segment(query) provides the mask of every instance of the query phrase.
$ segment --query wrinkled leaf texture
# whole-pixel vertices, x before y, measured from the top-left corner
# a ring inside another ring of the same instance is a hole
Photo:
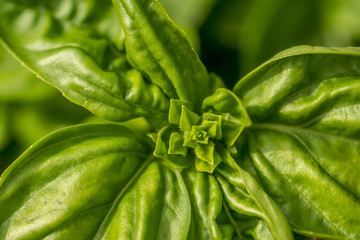
[[[249,156],[259,179],[266,190],[279,205],[287,217],[294,231],[306,235],[324,238],[337,238],[356,239],[360,238],[360,186],[359,182],[360,166],[360,54],[359,48],[332,48],[299,46],[280,53],[245,77],[235,86],[234,91],[243,101],[253,122],[253,126],[246,131],[248,143],[244,145],[242,152]]]
[[[146,235],[150,237],[159,234],[183,234],[179,229],[188,228],[190,221],[187,215],[189,207],[185,185],[179,177],[178,171],[154,161],[151,155],[151,149],[149,145],[124,127],[117,125],[108,124],[104,125],[83,125],[71,127],[57,132],[44,139],[25,152],[4,174],[1,179],[0,189],[0,200],[2,208],[1,215],[0,239],[87,239],[91,238],[100,239],[111,239],[118,234],[125,239],[132,239]],[[169,229],[176,227],[175,232]],[[183,217],[189,221],[181,221]],[[143,224],[149,222],[153,224]]]
[[[248,221],[260,219],[264,219],[266,223],[264,227],[278,239],[292,239],[291,232],[281,211],[265,193],[251,176],[238,168],[228,152],[224,150],[222,156],[224,160],[216,176],[177,167],[167,161],[152,156],[152,148],[146,140],[120,125],[104,124],[100,125],[82,125],[66,128],[49,135],[31,147],[5,171],[0,180],[0,239],[233,239],[236,235],[242,236],[241,226],[244,224],[236,219],[241,215]],[[243,182],[239,174],[248,180]]]
[[[137,68],[155,84],[159,86],[166,93],[169,98],[185,100],[192,102],[194,109],[199,112],[202,100],[213,92],[215,87],[221,79],[209,77],[206,69],[195,52],[183,30],[178,27],[168,16],[164,8],[159,1],[151,0],[142,0],[138,1],[126,0],[113,0],[113,4],[119,15],[126,36],[125,43],[128,57],[133,66]]]
[[[168,99],[158,87],[148,82],[135,70],[128,66],[123,48],[122,29],[116,16],[115,11],[107,1],[99,7],[97,1],[63,1],[46,2],[40,0],[33,4],[23,1],[0,2],[0,38],[4,45],[27,67],[43,80],[59,89],[67,98],[75,103],[83,106],[95,114],[106,119],[114,121],[120,121],[143,116],[156,119],[166,119],[166,113],[168,109]],[[111,29],[108,27],[111,21]],[[103,11],[96,11],[103,8]]]

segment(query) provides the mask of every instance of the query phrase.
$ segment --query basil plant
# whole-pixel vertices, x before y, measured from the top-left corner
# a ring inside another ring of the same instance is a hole
[[[118,123],[139,117],[152,126],[147,133],[134,132],[117,123],[87,124],[68,127],[48,135],[30,147],[2,174],[0,181],[0,239],[237,239],[360,239],[360,48],[331,48],[304,46],[295,47],[280,53],[251,72],[237,83],[233,90],[226,89],[221,79],[214,74],[209,74],[197,55],[184,32],[172,22],[158,0],[113,0],[113,4],[92,0],[25,1],[17,0],[0,0],[0,32],[1,42],[13,56],[41,79],[60,90],[66,98],[106,120]]]

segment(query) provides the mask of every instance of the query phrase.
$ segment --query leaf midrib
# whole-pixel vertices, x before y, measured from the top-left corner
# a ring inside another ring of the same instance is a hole
[[[303,201],[309,206],[316,210],[316,212],[326,220],[327,221],[325,221],[328,226],[333,227],[345,236],[347,236],[347,232],[346,234],[343,229],[340,229],[340,227],[333,224],[321,211],[318,207],[311,203],[313,202],[307,198],[299,189],[292,185],[292,181],[282,174],[277,170],[276,171],[281,174],[279,174],[280,177],[287,182],[289,187],[301,197],[299,198]],[[299,227],[293,222],[291,222],[292,226]],[[262,156],[263,154],[263,152],[258,149],[256,150],[261,153]],[[272,167],[273,167],[273,164],[270,163]]]
[[[24,154],[28,153],[27,151],[17,159],[27,157],[27,160],[24,161],[16,166],[16,169],[20,169],[35,157],[40,154],[47,151],[47,150],[57,146],[60,146],[65,143],[71,141],[87,137],[87,140],[91,139],[98,136],[99,137],[113,137],[126,138],[139,139],[135,136],[127,135],[121,136],[115,133],[113,134],[95,133],[89,134],[91,133],[84,133],[86,134],[79,135],[65,139],[64,139],[60,141],[49,145],[45,147],[43,147],[38,151],[32,152],[30,152],[29,151],[29,156],[25,155]],[[14,168],[11,173],[12,174],[6,175],[6,178],[10,178],[16,171]],[[0,187],[2,186],[1,183],[2,181],[0,181]],[[2,180],[2,178],[0,178],[0,180]],[[31,148],[32,147],[28,148],[31,149]]]
[[[315,130],[298,127],[282,125],[280,124],[269,124],[265,123],[267,124],[256,124],[261,126],[260,128],[278,131],[280,132],[284,132],[295,138],[308,152],[311,156],[312,158],[325,173],[334,180],[335,180],[337,184],[344,188],[351,194],[352,194],[357,201],[360,201],[360,199],[355,192],[344,183],[343,183],[338,179],[334,177],[333,173],[330,172],[325,168],[323,166],[319,161],[317,157],[315,156],[313,152],[300,136],[304,133],[312,134],[316,135],[317,134],[321,136],[322,137],[332,137],[336,138],[341,139],[344,141],[348,141],[353,142],[357,145],[360,144],[360,139],[354,139],[342,136],[334,135],[335,134],[330,134]],[[294,133],[298,133],[299,134],[294,134]],[[257,128],[257,126],[254,127]]]
[[[156,64],[159,69],[161,69],[162,75],[163,73],[166,78],[166,86],[168,92],[169,90],[169,92],[165,94],[168,95],[168,93],[175,94],[176,94],[176,96],[172,96],[172,98],[179,98],[178,93],[175,88],[167,71],[165,71],[162,65],[157,61],[153,51],[152,50],[150,46],[149,48],[150,45],[146,39],[146,37],[144,38],[145,33],[139,29],[136,28],[137,22],[134,21],[134,16],[132,16],[130,11],[129,10],[127,5],[123,3],[124,2],[120,0],[121,6],[119,7],[123,8],[126,13],[128,18],[133,22],[129,25],[129,28],[133,28],[132,29],[128,31],[134,31],[142,37],[142,39],[138,39],[147,47],[148,52],[151,56],[153,60],[153,64]],[[153,38],[154,43],[159,44],[160,40],[159,41],[160,37],[157,32],[157,31],[154,30],[150,24],[147,28],[152,30],[154,39]],[[174,62],[172,58],[167,58],[167,59],[174,67]],[[144,24],[144,21],[141,22]],[[157,85],[158,87],[158,84],[154,84]],[[177,74],[178,76],[178,71]]]
[[[109,221],[108,220],[111,216],[111,214],[115,209],[117,206],[117,204],[126,192],[140,176],[155,158],[151,154],[146,161],[139,167],[135,174],[131,177],[127,183],[122,189],[119,193],[118,195],[113,202],[112,205],[101,224],[96,232],[93,237],[93,240],[96,240],[98,235],[103,228],[104,227],[106,227],[106,225]]]
[[[266,123],[257,123],[250,126],[255,129],[261,129],[274,130],[280,132],[286,133],[290,135],[296,139],[309,153],[314,161],[321,167],[321,169],[339,185],[343,187],[350,193],[354,196],[356,200],[359,200],[354,192],[350,190],[347,186],[340,182],[331,175],[316,159],[317,159],[313,154],[308,147],[297,134],[302,135],[307,134],[318,135],[322,137],[343,139],[341,140],[345,141],[352,142],[356,144],[360,144],[360,140],[342,136],[340,136],[333,134],[326,133],[316,130],[312,129],[302,128],[299,126],[290,126],[282,124]],[[292,186],[292,181],[279,172],[279,176],[287,182],[289,187],[294,191],[298,193],[302,200],[306,202],[311,206],[325,219],[327,224],[333,227],[346,236],[348,236],[349,233],[344,230],[327,219],[323,214],[319,208],[313,205],[311,201],[304,196],[301,191],[299,191],[296,187]],[[263,155],[262,151],[259,149],[257,150]]]
[[[55,182],[62,176],[77,169],[82,166],[83,162],[82,164],[78,165],[75,166],[70,168],[58,175],[50,181],[40,187],[35,191],[29,194],[22,204],[21,203],[20,207],[15,210],[14,209],[14,214],[22,208],[24,204],[24,202],[26,202],[39,192],[40,192],[47,187]],[[91,158],[84,162],[85,163],[96,161],[109,155],[112,155],[120,151],[112,151],[100,156],[97,156],[93,158]],[[128,152],[121,151],[121,153],[125,153],[128,155],[126,156],[133,155],[144,156],[143,154],[136,152],[132,152],[128,151]],[[79,213],[68,219],[63,223],[56,227],[56,229],[58,229],[66,223],[68,222],[76,216],[80,215],[83,211]],[[7,221],[13,216],[13,215],[3,221],[3,223]],[[33,157],[29,158],[32,159]],[[124,185],[127,186],[127,185],[128,184]]]

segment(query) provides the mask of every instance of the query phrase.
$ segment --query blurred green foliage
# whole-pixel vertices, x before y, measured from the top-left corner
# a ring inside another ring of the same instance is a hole
[[[360,42],[360,1],[352,0],[237,0],[161,0],[173,20],[185,31],[210,72],[214,72],[221,76],[228,86],[232,87],[238,79],[278,52],[291,46],[304,44],[330,46],[358,46]],[[69,102],[56,90],[35,77],[35,75],[26,69],[1,47],[0,52],[0,173],[27,148],[40,138],[57,129],[78,123],[103,121],[95,117],[86,110]],[[118,22],[113,10],[107,10],[108,2],[103,9],[106,16],[101,21],[96,23],[98,33],[112,39],[119,39],[117,49],[123,49],[122,42],[123,34],[117,30]],[[139,119],[125,125],[135,128],[139,128],[144,132],[148,130],[148,126],[143,120]],[[81,12],[89,9],[78,9],[71,21],[78,22],[83,21]],[[60,1],[64,4],[73,4],[72,1]],[[92,7],[101,10],[103,5]],[[65,13],[58,12],[59,17]]]
[[[202,50],[202,59],[209,70],[218,73],[227,83],[230,88],[243,76],[277,53],[287,48],[297,45],[314,45],[343,47],[348,46],[358,46],[360,42],[360,1],[356,0],[271,0],[227,0],[217,2],[206,22],[200,30]]]
[[[36,141],[53,131],[72,124],[75,124],[89,116],[88,112],[82,108],[68,101],[56,90],[35,77],[35,75],[26,69],[19,63],[2,47],[0,47],[0,173],[27,148]]]

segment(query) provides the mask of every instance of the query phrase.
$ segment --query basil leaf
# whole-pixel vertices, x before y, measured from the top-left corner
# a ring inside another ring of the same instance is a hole
[[[57,7],[49,8],[43,7],[44,3],[40,0],[41,5],[33,7],[19,4],[0,2],[0,37],[3,43],[17,58],[40,78],[59,89],[67,98],[75,103],[83,106],[95,114],[106,119],[114,121],[121,121],[142,116],[152,119],[162,119],[166,121],[169,104],[167,98],[159,88],[149,83],[135,70],[128,67],[125,54],[121,49],[116,47],[122,43],[109,41],[118,34],[109,32],[111,28],[102,26],[110,17],[106,13],[94,18],[97,9],[90,6],[85,16],[71,17],[71,13],[62,15],[60,10],[52,11]],[[58,6],[62,7],[65,13],[67,5],[61,1]],[[104,5],[104,9],[110,9],[111,5]],[[76,3],[73,8],[77,10]],[[88,1],[90,5],[94,1]],[[79,10],[78,14],[84,14]],[[121,31],[120,26],[117,32]]]
[[[152,82],[160,87],[167,95],[170,98],[191,101],[197,111],[200,107],[201,101],[207,96],[211,94],[209,90],[210,83],[207,71],[203,65],[181,29],[176,26],[169,18],[165,10],[160,2],[152,0],[148,1],[140,0],[114,0],[113,3],[119,15],[126,36],[125,41],[128,58],[132,64],[149,78]]]
[[[235,234],[235,227],[226,214],[223,202],[223,197],[220,186],[215,177],[206,173],[187,171],[184,174],[189,191],[189,194],[192,205],[192,222],[189,234],[188,239],[232,239]]]
[[[226,203],[231,197],[234,201],[229,203],[231,208],[243,200],[237,196],[245,196],[245,201],[253,201],[248,193],[236,192],[235,198],[224,186],[223,179],[228,182],[242,182],[238,169],[231,157],[224,159],[217,176],[195,171],[191,168],[184,170],[164,160],[150,156],[152,149],[145,140],[119,125],[105,124],[101,125],[82,125],[70,127],[56,132],[46,137],[31,147],[5,171],[0,180],[0,239],[21,239],[25,238],[44,239],[86,239],[121,238],[130,239],[143,238],[152,239],[156,238],[173,239],[232,239],[236,235],[241,236],[240,229],[249,225],[243,222],[237,222],[230,213]],[[277,235],[286,233],[286,223],[282,222],[282,213],[266,199],[260,200],[260,205],[253,204],[256,214],[247,214],[243,216],[263,217],[271,211],[275,211],[277,215],[276,219],[272,219],[273,216],[265,217],[265,222],[273,221],[281,226],[275,233],[275,239],[292,239],[290,235]],[[244,175],[250,191],[255,197],[264,196],[251,179],[251,175]],[[256,206],[262,206],[267,208],[263,213]]]
[[[163,166],[157,162],[152,162],[144,171],[134,184],[125,191],[121,192],[113,205],[111,210],[103,222],[94,239],[117,239],[120,237],[126,239],[186,239],[190,223],[191,209],[187,190],[179,170],[169,167]]]
[[[248,173],[237,165],[231,156],[230,153],[223,149],[220,153],[222,157],[222,162],[216,169],[216,175],[215,175],[219,182],[223,192],[224,198],[230,209],[241,215],[256,217],[263,219],[270,230],[272,235],[276,239],[293,239],[293,236],[287,221],[284,215],[280,209],[270,197],[265,192],[256,180]]]
[[[139,238],[164,238],[185,239],[189,231],[191,220],[191,209],[187,189],[179,169],[162,163],[149,155],[151,148],[147,143],[122,126],[110,124],[102,125],[83,125],[67,128],[50,135],[33,146],[20,157],[3,175],[0,181],[0,239],[42,238],[49,239],[62,239],[117,238],[122,237],[130,239]]]
[[[288,107],[282,111],[287,111],[286,117],[290,120],[301,116],[311,118],[311,108],[314,112],[321,107],[323,110],[328,109],[323,106],[327,96],[333,91],[331,87],[336,87],[336,82],[347,82],[351,85],[351,78],[355,81],[358,74],[358,69],[357,65],[360,52],[359,48],[332,48],[303,46],[299,46],[287,50],[277,55],[253,71],[238,82],[234,88],[234,93],[240,97],[253,121],[261,121],[270,115],[279,111],[286,101],[290,102],[301,95],[306,95],[305,90],[309,93],[318,87],[323,86],[317,93],[317,99],[313,98],[318,101],[314,109],[309,107],[301,111],[292,111],[292,117],[289,116],[292,105],[288,104]],[[329,93],[322,98],[318,93],[329,89]],[[307,102],[301,102],[305,108]],[[306,99],[309,103],[312,99]],[[299,107],[295,110],[303,109]]]
[[[358,182],[360,171],[360,144],[359,140],[360,126],[359,114],[360,110],[360,52],[358,48],[326,48],[305,46],[290,49],[276,56],[252,72],[237,84],[234,91],[243,101],[254,124],[247,131],[250,156],[263,185],[268,193],[280,206],[286,215],[295,231],[308,236],[331,238],[342,238],[357,239],[360,235],[358,220],[360,213],[360,190]]]
[[[119,193],[129,185],[140,168],[147,165],[151,159],[147,158],[151,150],[147,143],[125,128],[118,125],[106,124],[108,125],[83,125],[66,128],[48,136],[33,146],[8,168],[2,176],[0,182],[0,238],[2,239],[43,238],[66,239],[70,238],[85,239],[94,236],[102,221],[108,212]]]
[[[255,240],[260,240],[265,239],[270,240],[274,240],[274,238],[265,222],[266,221],[259,221],[254,230],[252,234],[253,235]]]
[[[205,112],[209,112],[213,113],[220,114],[222,119],[221,124],[222,138],[224,142],[227,146],[232,146],[238,138],[245,127],[249,127],[251,124],[251,120],[248,115],[245,108],[240,100],[229,90],[222,88],[218,88],[214,94],[204,99],[202,106],[202,110]]]

